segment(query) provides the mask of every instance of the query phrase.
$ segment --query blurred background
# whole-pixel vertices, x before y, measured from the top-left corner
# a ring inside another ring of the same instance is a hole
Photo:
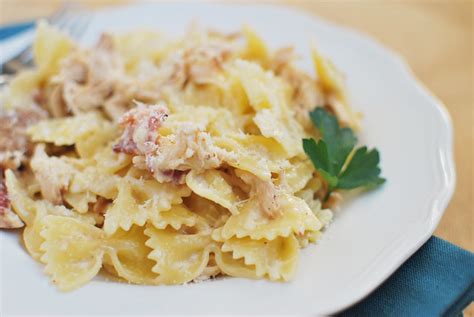
[[[473,55],[473,22],[474,6],[472,1],[445,0],[435,1],[380,1],[358,0],[308,1],[262,1],[265,3],[291,6],[339,24],[351,27],[368,34],[404,57],[422,83],[445,103],[453,119],[455,134],[455,155],[457,174],[457,188],[453,198],[437,230],[436,235],[468,250],[474,251],[474,217],[473,164],[474,154]],[[30,20],[50,15],[62,5],[64,1],[48,0],[0,0],[0,25]],[[118,0],[85,0],[75,2],[87,9],[97,9],[110,6],[129,4],[134,1]],[[256,1],[246,1],[250,4]]]

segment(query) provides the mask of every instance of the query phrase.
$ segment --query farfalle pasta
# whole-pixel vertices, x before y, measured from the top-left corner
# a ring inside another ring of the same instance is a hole
[[[44,23],[39,23],[34,47],[36,68],[19,74],[3,93],[1,116],[14,116],[22,111],[33,114],[31,118],[15,126],[19,142],[0,152],[0,226],[6,228],[24,226],[23,239],[26,249],[34,259],[44,264],[46,272],[59,289],[67,291],[84,285],[102,271],[134,284],[179,284],[226,275],[245,278],[290,281],[296,271],[300,249],[317,240],[332,218],[332,210],[322,207],[323,198],[328,195],[328,185],[317,173],[304,152],[301,139],[319,135],[308,123],[308,111],[317,106],[323,106],[335,113],[342,124],[352,127],[358,126],[357,117],[348,106],[342,77],[330,62],[314,49],[313,56],[317,76],[312,77],[294,66],[295,54],[288,48],[272,51],[248,26],[240,32],[228,34],[194,28],[176,40],[153,31],[136,31],[117,35],[103,34],[96,47],[89,49],[78,46],[65,35]]]

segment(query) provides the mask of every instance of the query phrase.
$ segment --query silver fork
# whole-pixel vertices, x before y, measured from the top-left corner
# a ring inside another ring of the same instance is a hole
[[[64,5],[48,19],[48,22],[62,31],[68,34],[74,40],[79,40],[84,34],[91,20],[91,16],[87,14],[76,14],[79,8],[78,6],[70,3]],[[10,81],[12,75],[22,70],[33,66],[33,58],[32,43],[17,55],[2,65],[2,71],[0,77],[0,86],[4,85]]]

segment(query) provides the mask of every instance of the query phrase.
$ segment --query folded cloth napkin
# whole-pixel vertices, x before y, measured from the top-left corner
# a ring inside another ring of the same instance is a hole
[[[352,307],[342,312],[337,316],[376,316],[380,317],[391,316],[397,317],[424,316],[462,316],[462,312],[474,299],[474,254],[436,237],[432,237],[383,284],[365,299]]]
[[[35,22],[33,21],[26,21],[28,22],[23,22],[19,23],[0,26],[0,41],[4,40],[15,35],[30,29],[31,28],[35,26]]]

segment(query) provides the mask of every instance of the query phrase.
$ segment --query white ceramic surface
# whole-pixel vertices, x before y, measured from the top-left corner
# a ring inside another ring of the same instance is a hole
[[[452,153],[452,129],[449,116],[442,104],[417,82],[408,68],[400,58],[365,36],[296,11],[281,7],[265,6],[194,4],[148,4],[97,12],[83,42],[89,44],[94,42],[102,30],[118,31],[145,26],[156,28],[172,34],[181,34],[193,19],[203,25],[231,31],[246,23],[254,27],[268,42],[272,48],[293,44],[304,59],[301,66],[312,72],[309,56],[309,45],[311,38],[315,40],[323,53],[327,54],[347,76],[347,81],[354,107],[364,113],[363,130],[360,135],[361,142],[378,148],[381,153],[383,174],[389,181],[381,188],[347,200],[321,242],[303,250],[297,272],[292,283],[278,283],[231,278],[181,286],[137,286],[96,279],[84,287],[69,293],[59,293],[42,271],[43,267],[30,258],[23,249],[16,233],[1,232],[1,300],[0,305],[2,313],[32,314],[74,313],[78,314],[201,313],[297,313],[328,314],[341,310],[361,299],[380,284],[428,239],[435,229],[454,190],[455,178]]]

